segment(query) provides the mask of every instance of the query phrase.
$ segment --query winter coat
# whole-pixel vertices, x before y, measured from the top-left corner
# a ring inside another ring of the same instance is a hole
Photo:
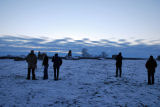
[[[145,65],[148,70],[148,72],[150,72],[154,73],[155,71],[156,66],[157,68],[157,63],[155,59],[149,59],[146,63],[146,65]]]
[[[60,67],[62,64],[62,59],[60,57],[56,57],[54,55],[52,59],[53,65],[53,67]]]
[[[116,65],[117,67],[121,67],[122,65],[122,56],[121,55],[117,55],[116,60]]]
[[[36,68],[37,64],[37,58],[35,54],[31,54],[31,52],[26,58],[26,60],[28,64],[28,68]]]
[[[43,65],[44,66],[48,66],[49,65],[48,62],[48,56],[45,56],[43,60],[42,66]]]

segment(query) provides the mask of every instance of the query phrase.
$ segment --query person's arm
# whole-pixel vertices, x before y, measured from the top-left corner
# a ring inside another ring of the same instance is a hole
[[[35,65],[36,67],[35,68],[37,69],[37,56],[35,54]]]
[[[118,55],[116,55],[115,59],[117,62],[118,56]]]
[[[37,56],[35,54],[35,64],[37,64]]]
[[[47,61],[49,67],[49,61],[48,63],[49,59],[50,58],[46,57],[46,61]]]
[[[42,67],[44,64],[44,62],[45,58],[43,58]]]
[[[52,62],[54,62],[54,55],[52,58]]]
[[[148,70],[148,60],[145,65]]]
[[[62,65],[62,59],[60,57],[60,65]]]
[[[48,57],[45,57],[45,61],[48,62]]]
[[[27,64],[29,60],[29,55],[27,55],[26,60]]]
[[[157,67],[157,63],[155,59],[155,69]]]

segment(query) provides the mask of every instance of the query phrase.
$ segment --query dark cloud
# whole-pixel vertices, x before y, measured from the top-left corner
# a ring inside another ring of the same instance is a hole
[[[141,43],[145,40],[143,39],[138,39],[136,40],[135,41],[135,42],[140,43]]]
[[[78,52],[81,52],[82,48],[87,48],[90,53],[94,55],[97,55],[104,51],[109,55],[115,54],[119,52],[120,50],[123,54],[124,55],[130,57],[147,57],[152,54],[153,55],[159,55],[160,45],[147,45],[143,43],[144,39],[138,39],[134,41],[138,43],[137,45],[131,45],[131,43],[124,39],[117,40],[121,42],[120,43],[113,41],[108,40],[106,39],[102,39],[99,41],[92,41],[87,38],[85,38],[81,40],[74,40],[71,38],[65,37],[67,38],[53,40],[53,41],[48,42],[47,43],[45,38],[39,38],[21,37],[17,37],[6,35],[0,37],[0,55],[7,54],[20,54],[24,53],[26,54],[32,49],[34,49],[36,51],[44,51],[51,55],[54,54],[49,51],[62,51],[62,53],[60,54],[64,55],[64,53],[71,49],[76,56],[77,51]],[[151,42],[157,42],[157,40],[155,40]],[[72,42],[70,41],[71,39],[72,41]]]
[[[120,42],[125,42],[127,40],[123,39],[119,39]]]

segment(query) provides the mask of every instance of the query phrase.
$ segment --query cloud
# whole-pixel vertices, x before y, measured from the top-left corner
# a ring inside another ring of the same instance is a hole
[[[47,41],[47,38],[39,38],[23,37],[13,36],[7,35],[5,35],[0,37],[0,55],[9,54],[18,54],[16,55],[23,54],[27,54],[31,49],[35,49],[33,50],[37,51],[47,52],[47,54],[52,55],[56,52],[60,53],[61,55],[65,55],[70,49],[73,51],[73,55],[79,55],[81,52],[82,48],[87,48],[90,54],[97,55],[104,51],[109,55],[112,56],[110,55],[116,54],[121,51],[125,57],[147,57],[152,54],[156,56],[159,55],[160,45],[159,40],[155,40],[149,41],[153,43],[149,45],[144,43],[147,40],[142,39],[138,39],[134,41],[134,42],[138,43],[134,45],[130,45],[133,44],[125,39],[119,39],[118,42],[105,39],[101,39],[100,41],[92,41],[87,38],[85,38],[81,40],[75,40],[71,38],[65,37],[67,38],[53,40]]]

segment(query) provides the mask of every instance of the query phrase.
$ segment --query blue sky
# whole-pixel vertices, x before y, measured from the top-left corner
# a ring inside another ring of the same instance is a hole
[[[86,38],[92,41],[97,41],[100,45],[103,39],[118,43],[130,43],[126,45],[130,47],[145,45],[149,47],[146,49],[150,49],[150,46],[155,46],[160,45],[160,0],[0,0],[0,33],[1,41],[4,36],[9,35],[9,37],[16,36],[27,39],[28,38],[43,38],[49,42],[53,41],[57,39],[71,38],[70,41],[83,40]],[[116,52],[123,51],[127,53],[130,49],[123,50],[117,46],[116,48]],[[153,52],[156,55],[158,55],[160,50],[156,47],[154,47],[155,52]],[[103,50],[103,45],[97,47],[99,50]],[[146,56],[151,54],[151,52],[146,52]],[[4,45],[1,42],[0,46],[2,49]],[[92,51],[96,51],[95,47]],[[71,49],[74,47],[67,47]],[[136,53],[136,49],[134,52]],[[111,52],[112,54],[115,52]],[[58,49],[61,50],[61,48]]]

